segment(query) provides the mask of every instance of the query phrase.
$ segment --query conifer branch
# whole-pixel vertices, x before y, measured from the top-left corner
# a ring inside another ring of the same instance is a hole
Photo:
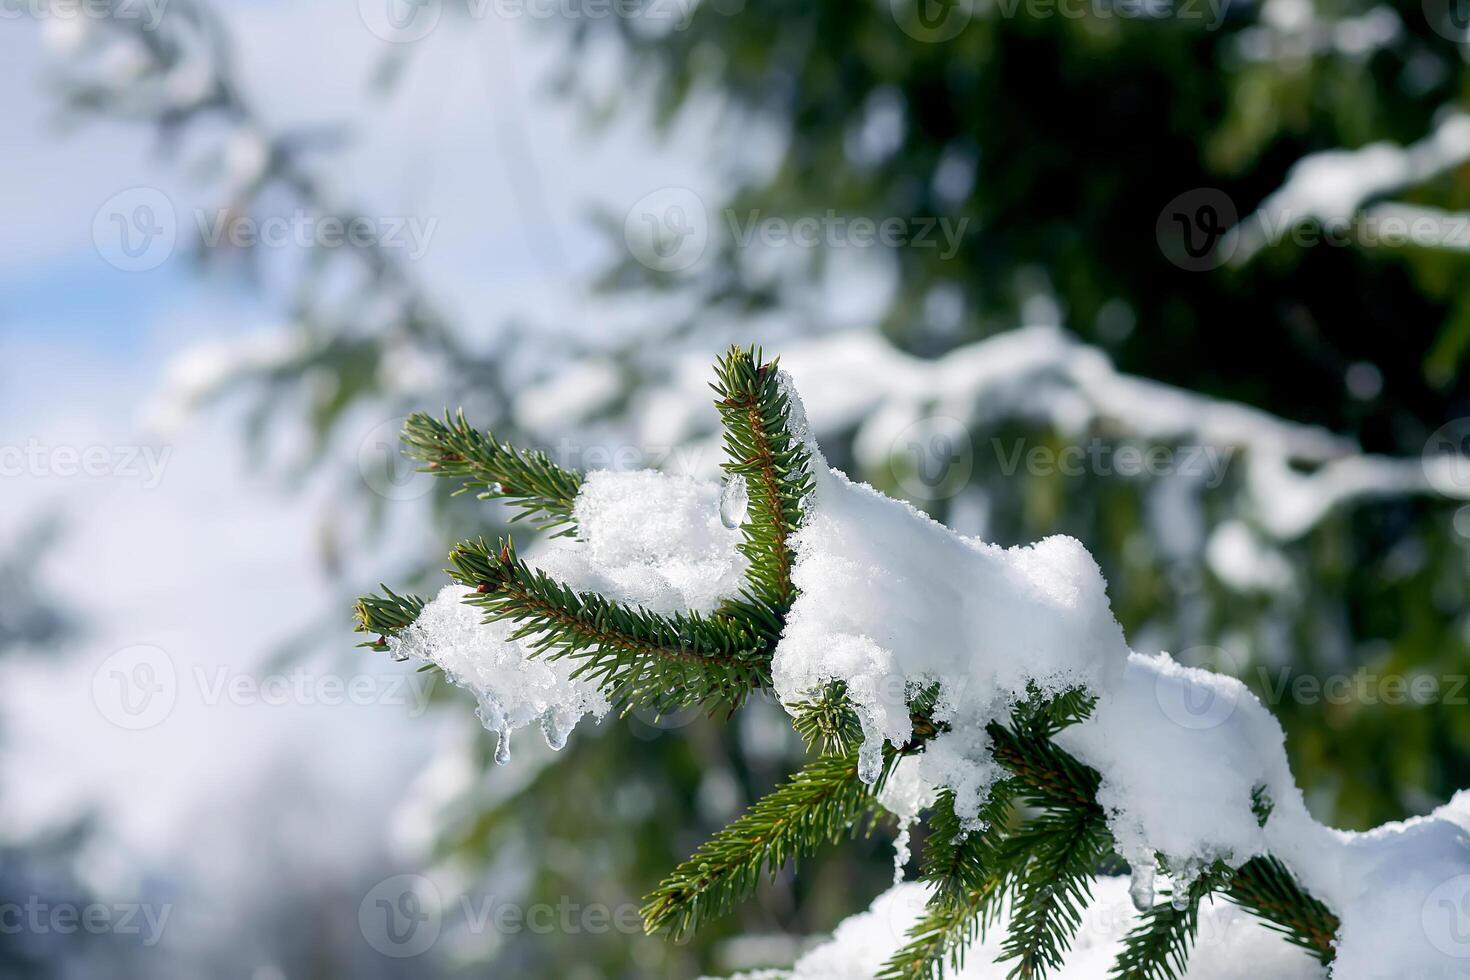
[[[934,887],[924,914],[910,931],[908,941],[888,959],[878,976],[880,980],[941,980],[946,968],[963,969],[966,948],[983,934],[1002,908],[1013,869],[1004,859],[1002,848],[1017,787],[1013,781],[1004,780],[994,785],[979,815],[979,828],[968,829],[955,812],[953,790],[942,791],[928,822],[929,834],[919,877]]]
[[[461,411],[452,417],[447,412],[442,423],[426,413],[415,413],[407,418],[403,432],[406,456],[426,464],[420,470],[462,482],[455,494],[479,489],[479,499],[502,498],[519,511],[511,521],[527,520],[542,530],[560,529],[556,536],[575,534],[573,507],[583,479],[579,473],[562,468],[542,452],[519,450],[471,427]]]
[[[427,602],[423,598],[410,594],[398,595],[385,585],[380,585],[385,594],[364,596],[358,599],[354,610],[356,623],[355,631],[374,635],[378,638],[358,645],[381,651],[388,649],[386,639],[414,622]]]
[[[1081,921],[1081,911],[1091,898],[1090,885],[1097,866],[1112,845],[1100,807],[1048,808],[1006,839],[1005,848],[1013,860],[1025,862],[1015,884],[1009,928],[999,961],[1016,960],[1008,977],[1037,978],[1059,967]]]
[[[845,682],[838,681],[830,684],[820,696],[786,706],[793,717],[793,727],[802,739],[808,752],[816,752],[823,755],[845,754],[858,746],[863,736],[859,719],[847,701]]]
[[[749,500],[746,518],[741,527],[743,539],[740,549],[749,560],[747,593],[730,607],[731,613],[756,613],[775,627],[776,638],[796,593],[790,577],[795,558],[789,541],[800,521],[803,502],[812,487],[810,451],[790,432],[790,400],[779,384],[777,361],[762,365],[758,349],[733,347],[716,364],[716,382],[712,383],[723,425],[727,461],[722,466],[730,477],[745,480]]]
[[[841,755],[820,757],[790,777],[788,782],[753,805],[750,810],[704,844],[649,895],[642,912],[647,933],[666,929],[675,938],[688,934],[707,916],[723,914],[754,891],[763,871],[773,874],[791,860],[812,855],[819,847],[858,833],[864,816],[871,816],[878,806],[872,788],[859,780],[856,750]]]
[[[734,347],[717,362],[714,389],[724,429],[728,478],[743,480],[749,497],[738,546],[749,562],[745,587],[710,616],[689,612],[662,615],[569,587],[524,564],[508,539],[492,550],[483,540],[459,544],[450,555],[452,578],[472,590],[465,600],[484,609],[487,621],[510,621],[535,655],[576,660],[572,676],[589,680],[623,705],[737,707],[750,693],[771,687],[771,659],[795,595],[792,540],[813,485],[812,454],[791,430],[791,405],[774,363],[761,364],[759,351]],[[960,821],[953,792],[944,792],[931,812],[921,876],[934,887],[927,909],[904,945],[883,968],[884,980],[936,980],[963,963],[965,949],[1009,905],[1011,922],[1001,956],[1014,977],[1039,977],[1060,965],[1078,926],[1093,878],[1113,847],[1098,798],[1101,775],[1055,744],[1054,735],[1089,715],[1095,699],[1081,688],[1052,695],[1033,689],[1005,723],[987,725],[992,757],[1009,773],[992,787],[975,824]],[[839,681],[791,710],[802,739],[825,753],[700,848],[653,892],[643,910],[646,930],[682,935],[751,894],[761,876],[877,820],[876,789],[859,780],[857,754],[864,733]],[[1229,877],[1220,865],[1193,883],[1185,909],[1162,905],[1150,910],[1125,941],[1114,976],[1170,979],[1183,971],[1197,925],[1199,900],[1217,890],[1328,963],[1339,920],[1274,858],[1256,858]],[[506,499],[537,527],[575,534],[573,510],[583,479],[540,453],[520,451],[468,426],[462,414],[439,421],[418,413],[405,424],[406,453],[431,472],[462,481],[461,490]],[[377,635],[377,648],[416,619],[425,601],[385,590],[363,598],[357,604],[357,630]],[[933,683],[909,698],[913,736],[900,748],[886,747],[883,780],[900,756],[920,752],[949,726],[934,719],[940,687]],[[1260,823],[1269,820],[1272,804],[1265,787],[1256,787],[1250,804]]]
[[[1314,954],[1326,966],[1334,957],[1334,941],[1341,922],[1327,906],[1304,890],[1286,866],[1276,857],[1256,857],[1235,871],[1223,892],[1233,901],[1262,920],[1265,925],[1282,934],[1290,942]]]
[[[506,538],[494,552],[483,540],[461,543],[450,553],[450,577],[473,590],[465,600],[484,609],[487,622],[509,620],[518,624],[511,638],[529,640],[533,653],[552,659],[571,657],[579,661],[571,676],[593,680],[615,703],[663,708],[696,705],[733,710],[752,692],[770,686],[769,669],[763,642],[740,624],[689,613],[664,616],[618,603],[592,592],[577,592],[530,567],[516,555],[512,542]]]
[[[1187,897],[1183,908],[1176,907],[1171,893],[1167,893],[1167,900],[1156,903],[1141,914],[1139,924],[1124,937],[1122,950],[1109,975],[1122,980],[1177,980],[1186,972],[1189,953],[1198,930],[1199,904],[1225,881],[1226,868],[1218,865],[1187,884]]]

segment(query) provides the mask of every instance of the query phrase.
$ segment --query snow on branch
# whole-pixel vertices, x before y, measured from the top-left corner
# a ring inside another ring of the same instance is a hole
[[[1312,819],[1289,768],[1281,725],[1238,680],[1129,650],[1097,565],[1080,542],[1061,535],[1009,550],[961,535],[827,466],[791,376],[737,348],[722,361],[718,394],[732,456],[727,485],[653,472],[587,474],[571,508],[575,533],[522,560],[508,545],[461,544],[452,555],[457,581],[406,625],[418,603],[392,595],[362,602],[362,626],[396,654],[432,661],[479,696],[482,719],[507,742],[512,729],[540,721],[554,747],[583,714],[601,715],[612,701],[658,703],[673,689],[682,703],[739,705],[731,686],[775,692],[808,742],[828,752],[674,871],[645,910],[649,929],[689,930],[748,896],[761,876],[858,828],[877,804],[899,817],[901,854],[912,822],[930,820],[922,892],[909,885],[879,901],[871,917],[922,898],[926,909],[887,941],[877,929],[839,971],[814,952],[794,976],[933,977],[999,956],[1019,975],[1065,974],[1104,950],[1123,976],[1213,976],[1231,968],[1265,976],[1318,975],[1326,962],[1337,979],[1457,975],[1470,955],[1457,915],[1470,899],[1470,791],[1427,816],[1361,833],[1338,832]],[[1196,400],[1182,406],[1193,424],[1260,445],[1326,450],[1331,440],[1240,408]],[[1086,377],[1080,389],[1121,414],[1138,408],[1120,389],[1167,401],[1180,393],[1117,376],[1083,349],[1029,377]],[[1139,913],[1100,935],[1089,932],[1087,915],[1117,904],[1118,882],[1095,876],[1114,852],[1132,869],[1127,891]],[[750,505],[746,482],[774,460],[764,505]],[[1070,350],[1060,335],[1030,334],[1058,351]],[[1189,967],[1189,949],[1224,943]],[[731,396],[731,378],[752,400]],[[975,392],[973,363],[962,387]]]
[[[1053,326],[1038,326],[1009,331],[929,360],[908,356],[874,333],[845,333],[791,347],[781,361],[799,380],[818,435],[824,439],[853,431],[853,453],[865,468],[876,473],[886,467],[904,432],[921,419],[950,416],[973,430],[1008,420],[1035,421],[1074,438],[1098,431],[1155,443],[1208,447],[1243,472],[1241,511],[1272,539],[1289,542],[1307,533],[1335,509],[1371,499],[1457,491],[1460,497],[1470,498],[1470,486],[1450,474],[1457,460],[1388,457],[1363,453],[1355,441],[1317,426],[1296,423],[1250,406],[1214,398],[1118,371],[1104,352]],[[707,431],[706,416],[691,411],[704,381],[704,368],[687,361],[679,370],[677,386],[651,394],[643,412],[641,440],[648,445],[669,445]]]

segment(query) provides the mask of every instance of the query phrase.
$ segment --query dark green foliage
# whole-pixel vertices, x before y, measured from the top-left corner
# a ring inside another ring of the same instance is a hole
[[[808,752],[817,751],[821,754],[844,754],[855,748],[862,738],[861,728],[857,715],[846,701],[846,682],[838,681],[830,684],[821,697],[789,706],[794,716],[793,725],[805,744]]]
[[[614,602],[596,593],[577,592],[524,564],[508,539],[493,551],[482,541],[460,543],[450,555],[452,578],[471,589],[464,600],[485,610],[486,622],[508,620],[518,624],[511,637],[530,639],[534,651],[555,660],[566,656],[579,662],[572,675],[594,681],[615,704],[647,706],[655,710],[694,705],[732,710],[754,691],[769,687],[769,657],[760,638],[737,621],[690,613],[665,616]]]
[[[778,636],[785,614],[796,594],[790,577],[794,560],[790,537],[800,522],[802,503],[812,486],[810,452],[790,431],[788,397],[781,389],[776,361],[762,365],[758,350],[732,347],[715,366],[716,380],[712,385],[722,422],[728,461],[722,465],[731,478],[743,478],[749,495],[748,516],[741,526],[743,541],[740,549],[750,561],[748,584],[742,599],[731,605],[731,613],[757,618],[773,637]]]
[[[1018,873],[1008,934],[1002,949],[1001,962],[1014,960],[1009,977],[1042,976],[1059,966],[1081,921],[1082,910],[1090,899],[1090,885],[1095,869],[1110,848],[1110,840],[1100,808],[1078,807],[1049,807],[1005,841],[1006,861],[1023,865]]]
[[[426,464],[420,470],[463,483],[457,493],[478,490],[480,499],[501,498],[519,510],[513,520],[527,519],[540,529],[560,529],[558,535],[575,534],[572,507],[581,485],[582,475],[560,467],[542,452],[518,450],[468,425],[462,410],[452,417],[446,412],[443,423],[424,413],[415,413],[406,420],[403,432],[405,455]]]
[[[1334,955],[1332,943],[1341,922],[1324,904],[1305,891],[1282,862],[1274,857],[1257,857],[1235,871],[1225,892],[1230,899],[1257,916],[1269,927],[1281,933],[1291,942],[1315,954],[1323,964],[1330,963]]]
[[[489,622],[508,621],[534,655],[575,660],[574,676],[593,680],[614,702],[661,711],[678,705],[733,710],[753,693],[771,688],[771,656],[794,597],[792,537],[812,488],[811,453],[790,433],[790,406],[773,364],[760,364],[756,351],[736,347],[718,361],[716,390],[730,458],[726,472],[745,481],[750,495],[740,547],[750,563],[743,594],[707,616],[692,611],[665,616],[572,588],[525,564],[508,538],[493,548],[482,539],[461,543],[450,553],[450,573]],[[974,822],[961,821],[953,792],[943,792],[927,816],[928,835],[920,874],[933,888],[926,912],[883,970],[883,977],[936,980],[963,963],[966,948],[1006,908],[1011,915],[1000,959],[1015,977],[1042,977],[1062,964],[1090,897],[1091,881],[1112,855],[1112,840],[1097,795],[1101,776],[1054,743],[1054,735],[1090,714],[1095,698],[1079,688],[1053,693],[1034,689],[1014,707],[1007,724],[988,724],[992,757],[1007,773],[992,786]],[[907,693],[913,735],[898,749],[887,745],[877,786],[864,785],[857,773],[861,727],[840,681],[790,709],[807,748],[822,753],[695,852],[650,894],[642,911],[646,929],[682,937],[749,896],[763,877],[844,837],[871,830],[880,810],[875,794],[901,757],[918,753],[950,728],[939,712],[940,685],[914,685]],[[1154,907],[1128,938],[1114,973],[1124,977],[1173,978],[1184,968],[1202,897],[1218,889],[1327,962],[1337,922],[1329,910],[1305,893],[1279,861],[1256,858],[1232,877],[1219,865],[1194,882],[1185,908]],[[440,423],[416,414],[405,428],[411,454],[445,475],[509,500],[542,527],[567,533],[580,477],[475,432],[461,419]],[[384,638],[414,621],[424,601],[386,590],[358,601],[358,629]],[[1271,803],[1262,787],[1252,794],[1252,809],[1264,822]]]
[[[1259,826],[1264,827],[1268,821],[1274,809],[1274,803],[1271,799],[1267,787],[1262,784],[1253,787],[1251,805],[1252,811],[1256,817]]]
[[[378,638],[359,645],[382,651],[386,649],[385,637],[396,633],[416,620],[425,605],[425,600],[415,595],[398,595],[383,584],[384,596],[373,595],[362,597],[358,600],[355,611],[358,632],[376,634]]]
[[[856,750],[839,755],[820,757],[792,776],[787,783],[755,804],[750,810],[699,848],[650,895],[642,912],[647,931],[668,930],[675,938],[691,932],[706,917],[722,914],[752,893],[764,870],[773,874],[792,860],[812,854],[820,847],[870,827],[877,804],[872,788],[859,780]]]
[[[1225,881],[1228,869],[1218,866],[1189,882],[1187,900],[1182,908],[1176,908],[1171,892],[1166,901],[1157,903],[1141,914],[1141,922],[1123,940],[1124,947],[1110,975],[1128,980],[1177,980],[1186,970],[1189,951],[1198,929],[1199,903]]]
[[[953,791],[944,790],[927,822],[929,833],[919,878],[932,885],[934,890],[923,916],[909,934],[908,942],[890,957],[879,976],[881,980],[928,980],[942,976],[945,967],[962,968],[966,947],[989,926],[1002,907],[1013,870],[1003,847],[1018,783],[1003,779],[993,787],[978,817],[979,827],[967,828],[955,813]]]

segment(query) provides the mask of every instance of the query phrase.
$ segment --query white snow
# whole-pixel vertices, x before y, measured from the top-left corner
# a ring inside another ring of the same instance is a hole
[[[959,812],[973,817],[994,777],[982,728],[1032,685],[1046,691],[1081,685],[1099,698],[1090,718],[1060,733],[1056,742],[1102,774],[1099,796],[1121,853],[1146,870],[1157,852],[1186,874],[1216,859],[1237,866],[1258,855],[1278,856],[1343,920],[1334,978],[1461,976],[1470,966],[1470,791],[1432,815],[1359,835],[1328,829],[1310,817],[1288,766],[1282,730],[1270,712],[1234,678],[1178,665],[1166,653],[1153,657],[1130,653],[1109,606],[1102,577],[1087,551],[1072,538],[1050,537],[1028,548],[1002,549],[951,532],[907,506],[828,469],[812,441],[816,481],[803,526],[794,539],[797,561],[793,575],[800,591],[772,665],[777,692],[787,704],[809,696],[834,679],[845,681],[865,733],[863,778],[874,779],[884,740],[900,747],[912,736],[907,700],[921,684],[940,684],[938,718],[954,728],[931,743],[908,776],[956,791]],[[1253,790],[1262,787],[1273,808],[1263,827],[1253,807]],[[907,799],[922,798],[923,785],[905,790]],[[797,435],[810,439],[803,409]]]
[[[1340,228],[1373,198],[1425,182],[1470,159],[1470,116],[1457,111],[1446,111],[1431,134],[1408,146],[1379,141],[1354,149],[1333,149],[1306,155],[1292,166],[1283,185],[1272,194],[1222,242],[1222,248],[1235,264],[1246,263],[1265,246],[1273,243],[1295,225],[1312,220]]]
[[[791,971],[767,971],[740,975],[730,980],[857,980],[874,977],[886,959],[904,943],[905,935],[922,913],[928,890],[918,883],[904,883],[878,896],[869,910],[850,917],[839,924],[831,940],[805,953]],[[1318,980],[1327,974],[1308,953],[1288,944],[1252,916],[1226,901],[1207,901],[1201,904],[1199,929],[1184,980],[1238,980],[1242,975],[1282,980]],[[1119,951],[1121,938],[1136,924],[1138,915],[1129,898],[1127,878],[1104,877],[1093,885],[1094,901],[1086,911],[1070,953],[1061,969],[1049,975],[1061,980],[1094,980],[1107,976]],[[990,980],[1003,974],[995,965],[1009,923],[1004,913],[969,950],[963,970],[945,974],[955,980]]]
[[[1128,649],[1108,607],[1100,571],[1080,542],[1058,535],[1028,547],[1008,550],[956,535],[909,507],[818,465],[809,520],[793,540],[798,558],[792,577],[799,591],[773,662],[774,688],[783,702],[794,703],[831,680],[842,679],[864,725],[863,771],[876,775],[883,740],[902,746],[912,735],[907,699],[917,684],[940,682],[940,717],[953,723],[955,733],[935,739],[934,752],[952,756],[940,782],[962,792],[956,809],[973,817],[993,770],[982,729],[1034,683],[1053,692],[1069,686],[1103,687],[1121,668]]]
[[[588,474],[573,510],[579,532],[575,542],[555,541],[529,555],[527,563],[579,591],[589,591],[656,612],[712,611],[723,598],[736,594],[743,581],[745,559],[736,549],[740,533],[723,525],[718,514],[720,489],[716,484],[649,471],[620,472],[602,471]],[[387,641],[392,654],[437,663],[451,680],[476,694],[481,722],[500,737],[499,761],[508,759],[510,732],[538,723],[552,748],[561,748],[574,726],[586,715],[601,720],[610,706],[593,684],[571,677],[577,661],[532,657],[529,639],[512,641],[513,623],[482,623],[482,610],[464,602],[468,590],[457,584],[446,586],[412,625]]]
[[[843,680],[863,728],[860,776],[875,781],[885,742],[901,747],[913,737],[909,702],[920,687],[939,686],[935,718],[950,727],[899,767],[881,800],[901,818],[896,871],[908,860],[906,831],[942,787],[953,790],[960,817],[974,820],[1000,770],[990,757],[986,723],[1002,719],[1027,691],[1083,687],[1098,698],[1091,717],[1056,736],[1059,744],[1101,774],[1100,798],[1119,849],[1139,870],[1132,886],[1148,900],[1155,853],[1185,878],[1211,860],[1238,866],[1258,855],[1277,856],[1342,919],[1334,978],[1456,976],[1470,967],[1470,792],[1429,816],[1360,834],[1333,831],[1310,817],[1288,766],[1282,729],[1267,709],[1234,678],[1131,652],[1111,611],[1101,571],[1081,543],[1062,535],[1010,550],[954,533],[910,507],[827,468],[789,374],[780,382],[792,401],[791,430],[812,452],[814,488],[795,536],[793,579],[799,591],[771,664],[776,694],[788,706]],[[579,537],[532,554],[531,562],[571,586],[660,612],[709,610],[740,589],[744,567],[731,514],[743,510],[744,488],[643,471],[590,474],[575,506]],[[597,692],[570,679],[571,663],[530,659],[503,626],[484,626],[451,586],[393,646],[396,652],[431,659],[479,696],[483,721],[503,734],[541,720],[555,745],[580,717],[607,709]],[[1246,963],[1255,976],[1311,976],[1312,959],[1223,905],[1206,913],[1220,948],[1205,940],[1190,977],[1236,976]],[[902,933],[882,935],[860,916],[840,929],[836,941],[802,959],[796,977],[862,976],[898,944]],[[1121,885],[1103,882],[1097,907],[1111,924],[1080,936],[1068,976],[1099,976],[1131,914],[1112,913]],[[902,919],[922,896],[900,887],[868,915]],[[1216,543],[1216,564],[1230,575],[1243,543]],[[1252,803],[1258,790],[1270,801],[1270,814],[1263,826]]]
[[[1335,510],[1378,498],[1414,495],[1470,497],[1470,486],[1448,474],[1463,462],[1448,456],[1432,459],[1364,454],[1354,441],[1317,426],[1295,423],[1247,405],[1217,399],[1118,371],[1105,352],[1056,327],[1033,325],[957,348],[936,360],[912,357],[871,332],[832,335],[785,349],[780,365],[799,381],[818,436],[841,438],[851,431],[854,456],[867,472],[884,472],[906,444],[933,428],[965,440],[997,423],[1018,419],[1040,423],[1079,443],[1098,431],[1156,446],[1172,446],[1177,476],[1230,498],[1231,509],[1279,542],[1300,538]],[[641,443],[667,446],[705,434],[709,415],[706,401],[708,366],[703,356],[682,363],[675,384],[648,394]],[[1005,474],[985,443],[971,442],[975,471]],[[685,454],[713,467],[720,457],[715,436]]]

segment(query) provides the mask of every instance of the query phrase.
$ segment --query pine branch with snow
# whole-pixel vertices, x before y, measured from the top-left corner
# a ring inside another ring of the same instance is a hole
[[[523,557],[511,542],[464,541],[450,553],[452,584],[430,602],[389,592],[359,601],[359,627],[396,656],[424,658],[475,693],[505,761],[512,730],[539,722],[555,748],[584,714],[600,718],[611,706],[732,711],[753,693],[773,693],[816,758],[694,853],[647,898],[646,929],[681,936],[752,895],[761,877],[876,824],[886,810],[898,817],[902,858],[911,826],[923,819],[928,830],[920,874],[926,897],[904,934],[843,973],[892,979],[961,976],[979,948],[1017,977],[1062,975],[1099,944],[1084,929],[1086,915],[1118,894],[1110,869],[1128,867],[1135,915],[1105,943],[1114,977],[1176,978],[1194,974],[1202,921],[1231,923],[1224,902],[1278,934],[1268,955],[1295,970],[1333,963],[1334,976],[1417,975],[1455,963],[1421,920],[1430,892],[1470,870],[1470,793],[1422,819],[1360,836],[1329,830],[1310,818],[1286,763],[1280,725],[1236,680],[1128,651],[1095,563],[1076,540],[1058,537],[1010,551],[961,536],[825,466],[790,378],[753,350],[732,349],[716,364],[715,394],[729,456],[724,487],[651,472],[577,474],[473,431],[463,419],[410,418],[408,454],[487,497],[503,498],[560,539]],[[1167,899],[1155,902],[1155,876],[1163,874]]]

